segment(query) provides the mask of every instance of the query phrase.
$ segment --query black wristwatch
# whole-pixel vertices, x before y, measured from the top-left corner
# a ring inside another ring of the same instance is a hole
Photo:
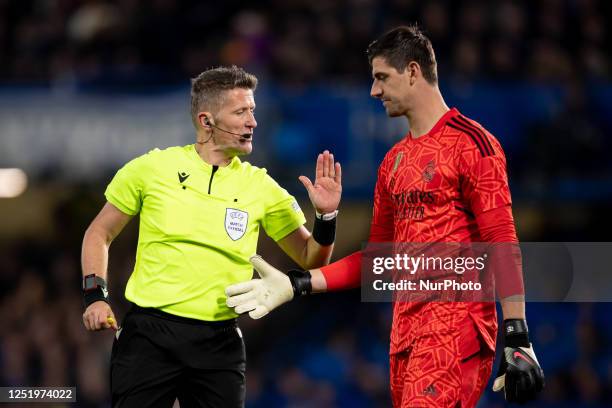
[[[108,303],[108,297],[107,282],[102,278],[94,274],[89,274],[84,277],[82,286],[83,292],[83,296],[85,307],[87,307],[91,304],[97,301],[103,301]]]

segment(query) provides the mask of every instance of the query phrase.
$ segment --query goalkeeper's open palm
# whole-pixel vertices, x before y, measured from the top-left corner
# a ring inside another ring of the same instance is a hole
[[[249,312],[249,316],[254,319],[258,319],[266,315],[271,311],[281,305],[293,299],[294,295],[294,291],[291,283],[289,277],[266,262],[261,256],[255,255],[249,259],[255,269],[259,274],[262,279],[255,279],[228,286],[225,290],[227,297],[227,306],[234,309],[235,312],[239,314]]]
[[[299,179],[307,189],[310,200],[318,213],[325,214],[333,212],[337,209],[340,202],[342,189],[341,180],[341,168],[340,163],[334,163],[334,156],[326,150],[318,156],[316,166],[316,177],[314,185],[308,177],[301,175]]]

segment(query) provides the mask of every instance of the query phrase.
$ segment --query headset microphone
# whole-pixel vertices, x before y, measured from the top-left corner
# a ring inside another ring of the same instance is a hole
[[[230,134],[246,139],[251,139],[252,135],[252,133],[246,133],[242,134],[231,132],[227,130],[218,127],[210,122],[210,120],[205,115],[205,124],[219,130],[224,132]]]

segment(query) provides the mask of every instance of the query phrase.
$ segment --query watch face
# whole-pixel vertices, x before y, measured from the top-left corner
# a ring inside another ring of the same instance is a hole
[[[89,290],[96,289],[97,287],[96,281],[95,279],[95,275],[89,275],[84,278],[84,290]]]

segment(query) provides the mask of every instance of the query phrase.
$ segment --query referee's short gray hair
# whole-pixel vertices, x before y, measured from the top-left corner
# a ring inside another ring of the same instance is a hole
[[[242,68],[233,65],[228,67],[223,66],[206,70],[196,77],[191,79],[191,114],[194,127],[198,128],[197,116],[199,112],[206,111],[217,112],[223,104],[223,92],[237,88],[255,90],[259,81],[254,75],[247,72]]]

